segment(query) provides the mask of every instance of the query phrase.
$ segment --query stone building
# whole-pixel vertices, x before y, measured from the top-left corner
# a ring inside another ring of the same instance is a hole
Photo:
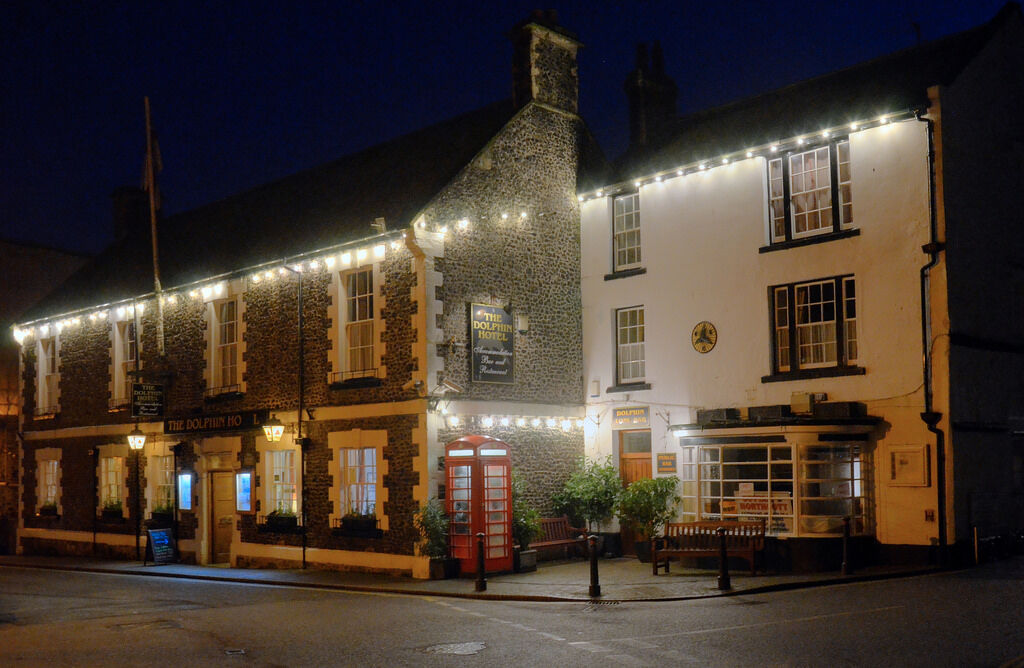
[[[19,316],[54,289],[87,260],[85,255],[23,243],[3,240],[0,244],[0,331],[8,332]],[[0,554],[14,551],[17,518],[19,401],[19,345],[11,338],[5,336],[0,345]]]
[[[936,557],[934,546],[956,545],[961,556],[970,555],[973,539],[1012,534],[1024,529],[1024,273],[1019,194],[1022,178],[1024,27],[1018,5],[1009,3],[991,22],[974,29],[716,109],[674,119],[675,87],[666,81],[662,62],[643,51],[627,84],[633,115],[633,143],[610,182],[581,192],[582,279],[588,456],[613,455],[625,479],[674,474],[681,478],[681,520],[766,519],[776,565],[838,569],[840,536],[847,517],[867,559],[920,561]]]
[[[577,113],[576,38],[548,15],[535,15],[512,31],[515,97],[161,222],[159,236],[163,294],[152,293],[148,227],[139,224],[19,323],[24,432],[18,546],[24,553],[135,554],[136,526],[172,522],[185,560],[252,566],[307,563],[318,567],[381,570],[426,575],[427,559],[419,554],[412,514],[431,497],[444,496],[443,445],[465,434],[486,433],[510,444],[512,463],[529,481],[531,499],[543,509],[583,450],[582,349],[577,189],[584,169],[601,169],[604,160]],[[132,419],[132,383],[139,380],[164,387],[164,417]],[[140,456],[129,450],[125,437],[135,425],[148,436]],[[280,442],[269,442],[260,426],[281,422],[285,432]]]

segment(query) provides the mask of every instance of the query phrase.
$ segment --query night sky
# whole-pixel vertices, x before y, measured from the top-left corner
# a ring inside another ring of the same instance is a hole
[[[95,253],[111,241],[110,194],[118,185],[139,184],[144,156],[143,96],[149,94],[165,167],[160,179],[167,214],[186,210],[380,142],[511,95],[511,47],[505,34],[535,7],[555,7],[563,25],[577,33],[585,46],[580,55],[581,113],[610,158],[624,151],[628,131],[623,81],[632,67],[637,42],[661,40],[669,73],[678,85],[680,114],[750,96],[916,44],[915,21],[925,41],[981,24],[996,15],[1003,0],[909,0],[905,2],[488,2],[112,2],[45,0],[0,2],[0,238]]]

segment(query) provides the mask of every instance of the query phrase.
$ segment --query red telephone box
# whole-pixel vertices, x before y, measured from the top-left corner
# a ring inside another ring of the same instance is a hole
[[[468,435],[449,443],[445,450],[445,461],[447,486],[446,505],[450,521],[449,532],[449,548],[452,557],[459,559],[462,573],[475,573],[477,569],[477,533],[484,533],[485,565],[486,572],[510,571],[513,566],[512,538],[511,465],[509,446],[505,443],[487,436]]]

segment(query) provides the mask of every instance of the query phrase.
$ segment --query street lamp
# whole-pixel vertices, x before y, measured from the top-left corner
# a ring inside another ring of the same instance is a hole
[[[136,548],[136,559],[141,560],[140,533],[141,528],[140,479],[141,474],[140,467],[140,462],[141,452],[144,447],[146,439],[146,435],[142,432],[136,424],[132,431],[128,434],[127,438],[130,449],[135,452],[135,466],[134,489],[133,495],[134,499],[135,528]]]

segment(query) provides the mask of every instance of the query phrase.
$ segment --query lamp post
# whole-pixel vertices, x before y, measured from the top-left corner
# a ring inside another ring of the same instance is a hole
[[[128,434],[127,438],[130,449],[134,452],[135,458],[135,471],[133,496],[134,500],[135,530],[136,556],[137,561],[141,559],[140,537],[141,523],[141,505],[140,501],[141,489],[141,483],[140,478],[141,474],[140,463],[141,452],[145,445],[146,437],[136,424],[132,431]]]

